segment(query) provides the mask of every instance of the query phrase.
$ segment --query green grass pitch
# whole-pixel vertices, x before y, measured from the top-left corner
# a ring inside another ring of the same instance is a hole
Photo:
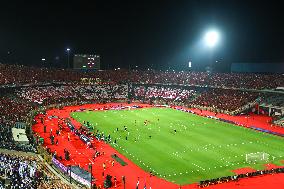
[[[111,145],[121,153],[143,169],[148,172],[152,171],[157,176],[178,184],[189,184],[202,180],[224,176],[233,175],[232,170],[249,166],[256,169],[264,169],[263,165],[267,162],[259,162],[255,164],[250,164],[245,161],[245,153],[264,152],[270,154],[270,159],[269,163],[273,163],[277,165],[282,165],[280,161],[284,159],[284,138],[267,134],[216,120],[168,108],[145,108],[143,109],[119,110],[73,112],[71,116],[83,124],[84,120],[90,122],[94,129],[104,133],[106,136],[110,134],[112,140]],[[143,123],[148,120],[147,126]],[[127,126],[127,132],[123,127]],[[116,144],[113,143],[116,138]]]

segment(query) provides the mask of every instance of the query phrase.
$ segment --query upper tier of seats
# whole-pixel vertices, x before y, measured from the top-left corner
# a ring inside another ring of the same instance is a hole
[[[152,70],[144,71],[113,70],[93,72],[89,73],[77,72],[73,70],[56,69],[38,68],[15,65],[0,64],[0,85],[4,85],[11,84],[15,85],[24,84],[33,84],[51,82],[70,82],[79,81],[83,78],[97,78],[102,81],[119,83],[120,82],[145,83],[154,84],[160,83],[165,84],[193,85],[232,88],[265,89],[272,89],[280,86],[284,86],[284,76],[280,74],[251,74],[229,73],[217,73],[195,72],[186,72],[182,71],[178,72],[172,71],[156,71]]]

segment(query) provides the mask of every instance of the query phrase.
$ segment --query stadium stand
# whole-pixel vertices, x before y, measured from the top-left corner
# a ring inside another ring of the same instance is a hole
[[[43,68],[37,68],[15,65],[10,65],[0,64],[0,84],[5,85],[35,84],[53,82],[78,82],[83,78],[98,78],[104,82],[113,82],[117,83],[124,82],[140,83],[155,84],[173,84],[182,85],[205,86],[209,86],[225,88],[261,89],[269,89],[284,86],[283,74],[247,74],[233,73],[229,74],[221,73],[193,72],[188,72],[182,71],[178,72],[172,71],[157,71],[151,70],[142,72],[133,70],[132,71],[124,70],[118,70],[104,71],[93,73],[77,72],[70,70],[51,69]]]
[[[227,112],[231,112],[238,109],[239,108],[246,105],[250,102],[254,101],[259,95],[258,93],[243,91],[227,89],[221,89],[217,88],[219,89],[209,89],[194,100],[194,101],[191,103],[197,107],[210,107],[209,109],[212,111],[222,112],[222,110],[226,111]]]
[[[11,154],[7,154],[1,153],[0,156],[0,176],[1,174],[0,181],[0,188],[17,188],[30,189],[43,188],[41,189],[53,188],[70,189],[71,187],[64,183],[55,175],[44,167],[43,163],[39,161],[36,157]]]
[[[284,108],[284,93],[282,92],[276,93],[272,92],[274,93],[265,94],[261,99],[259,103],[262,110],[266,110],[267,113],[274,118],[273,119],[274,124],[282,126],[284,126],[284,114],[283,116]]]
[[[275,93],[277,94],[273,94],[265,95],[264,99],[263,97],[261,103],[262,104],[266,106],[268,106],[283,107],[284,105],[284,94],[280,93]]]
[[[168,86],[146,86],[148,87],[142,86],[135,86],[133,90],[134,90],[134,97],[138,98],[136,99],[142,99],[140,98],[147,99],[163,99],[173,101],[180,101],[184,102],[189,99],[193,96],[195,95],[195,91],[192,89],[188,89],[180,87]]]
[[[0,100],[0,148],[5,148],[11,150],[30,152],[37,152],[37,148],[35,140],[27,133],[29,140],[29,144],[19,144],[14,141],[12,135],[12,128],[21,123],[31,122],[33,111],[42,112],[53,105],[58,106],[68,103],[73,104],[92,103],[112,101],[137,101],[156,104],[178,105],[235,115],[248,108],[251,108],[261,98],[260,104],[267,106],[271,106],[284,107],[284,101],[283,94],[268,94],[261,89],[274,89],[277,87],[284,86],[284,77],[280,74],[267,75],[263,74],[240,74],[236,73],[228,74],[222,73],[159,71],[149,70],[145,71],[125,70],[100,71],[95,73],[91,73],[77,72],[72,70],[37,68],[15,65],[0,64],[0,89],[1,93]],[[40,166],[44,165],[37,160],[13,155],[0,154],[0,172],[2,176],[9,178],[11,188],[51,188],[70,188],[51,173],[47,171],[41,171]],[[213,180],[200,182],[201,187],[233,179],[225,177]],[[274,120],[275,124],[284,126],[284,122],[283,113]],[[83,78],[96,78],[95,82],[86,83],[82,82]],[[4,184],[0,182],[0,188],[5,188]],[[16,170],[10,167],[20,168]]]
[[[59,103],[63,101],[67,101],[84,100],[89,100],[112,99],[126,99],[128,94],[128,86],[125,84],[113,84],[91,85],[85,85],[74,84],[70,85],[50,86],[33,87],[29,87],[20,89],[15,92],[19,97],[31,102],[39,104],[46,104]]]

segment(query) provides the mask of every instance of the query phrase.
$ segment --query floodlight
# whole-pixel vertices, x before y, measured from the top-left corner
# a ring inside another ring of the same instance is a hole
[[[218,44],[219,38],[219,33],[217,31],[213,30],[209,31],[205,34],[205,35],[204,39],[207,46],[212,47],[216,46],[217,42]]]

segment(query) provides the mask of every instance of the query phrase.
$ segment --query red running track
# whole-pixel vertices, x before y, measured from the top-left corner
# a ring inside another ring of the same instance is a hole
[[[126,104],[108,103],[110,104],[93,104],[78,106],[72,106],[61,109],[56,109],[48,110],[45,115],[41,114],[36,116],[36,124],[33,125],[33,131],[37,133],[44,138],[44,146],[50,148],[52,152],[56,151],[57,155],[64,157],[64,149],[66,148],[70,153],[71,161],[62,160],[61,162],[66,165],[78,165],[88,171],[88,164],[93,163],[93,169],[92,173],[96,180],[96,184],[103,186],[104,175],[109,174],[117,178],[117,188],[122,189],[122,176],[126,176],[126,189],[136,188],[137,178],[140,177],[140,188],[143,188],[145,183],[148,189],[151,185],[151,189],[177,189],[179,186],[175,184],[154,176],[151,177],[148,173],[143,170],[119,153],[109,145],[93,139],[93,142],[97,149],[99,151],[104,154],[95,159],[91,158],[94,156],[95,150],[86,147],[86,146],[78,137],[71,133],[70,129],[65,124],[61,133],[58,137],[55,132],[58,128],[58,121],[61,122],[58,118],[69,118],[71,119],[73,124],[78,128],[80,127],[80,123],[70,117],[70,112],[77,110],[80,108],[91,109],[97,109],[122,105],[130,105]],[[275,174],[242,179],[237,182],[232,182],[215,185],[208,187],[211,189],[262,189],[267,188],[284,189],[284,174]],[[245,126],[248,125],[253,125],[281,133],[284,133],[284,129],[269,125],[270,117],[262,115],[252,115],[247,118],[244,116],[231,116],[223,114],[217,114],[217,117],[237,122]],[[129,165],[123,166],[115,162],[113,167],[111,155],[115,153],[125,161]],[[58,145],[52,145],[49,138],[51,128],[53,133],[55,136],[55,141],[58,140]],[[191,184],[180,187],[186,189],[194,189],[199,188],[197,184]],[[47,132],[44,134],[43,124],[40,123],[41,116],[44,120],[44,122],[47,127]],[[215,116],[214,112],[202,111],[202,115],[210,115]],[[201,114],[201,111],[196,109],[190,109],[196,113]],[[150,105],[140,104],[134,104],[146,107],[151,107]],[[103,170],[103,163],[106,163],[106,171]],[[68,141],[68,133],[70,133],[70,141]],[[49,116],[59,116],[56,118],[52,118]]]

